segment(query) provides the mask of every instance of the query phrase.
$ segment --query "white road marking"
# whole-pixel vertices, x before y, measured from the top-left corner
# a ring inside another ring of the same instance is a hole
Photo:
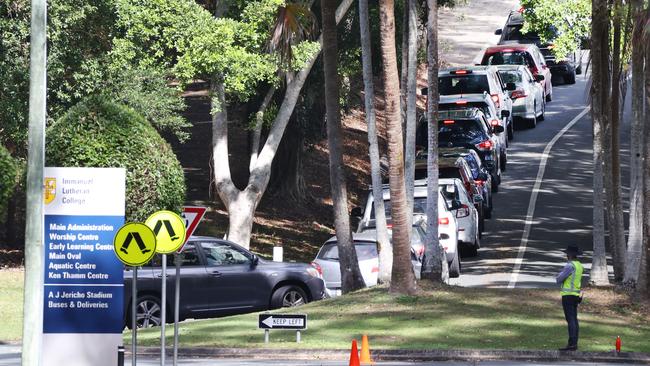
[[[524,228],[518,254],[508,286],[508,288],[515,288],[519,275],[523,258],[525,254],[530,233],[538,195],[539,193],[545,171],[548,158],[551,150],[557,141],[570,129],[585,115],[589,112],[590,107],[587,107],[579,114],[554,136],[554,137],[547,145],[542,155],[535,183],[531,194]]]

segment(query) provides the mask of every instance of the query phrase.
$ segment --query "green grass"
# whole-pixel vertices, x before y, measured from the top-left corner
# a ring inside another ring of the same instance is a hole
[[[23,290],[24,274],[22,270],[13,269],[5,270],[0,270],[0,318],[2,322],[2,326],[0,326],[0,342],[5,341],[17,341],[21,339],[22,335],[22,320],[23,298]]]
[[[557,290],[542,290],[473,289],[454,287],[424,291],[418,296],[395,296],[388,293],[385,288],[372,288],[342,297],[312,303],[298,309],[279,311],[308,314],[308,329],[302,333],[302,344],[295,344],[295,331],[271,331],[271,348],[303,348],[348,349],[351,339],[367,334],[374,349],[555,349],[566,343],[566,327]],[[608,290],[588,289],[586,299],[580,309],[580,348],[586,351],[609,351],[613,349],[616,336],[621,335],[624,351],[650,352],[650,312],[647,307],[631,302],[627,296]],[[238,316],[197,321],[185,321],[180,324],[180,341],[182,347],[264,347],[263,332],[257,328],[257,313]],[[20,341],[22,330],[22,304],[23,270],[0,270],[0,317],[3,322],[0,332],[0,342]],[[138,336],[140,345],[158,346],[160,329],[140,330]],[[125,344],[130,344],[130,332],[124,331]],[[170,325],[167,336],[171,345],[172,330]]]
[[[271,331],[271,346],[275,348],[304,348],[347,349],[352,338],[359,339],[361,334],[368,334],[372,348],[383,349],[555,349],[566,344],[567,334],[558,292],[553,290],[518,290],[450,288],[425,292],[419,296],[392,296],[383,288],[374,288],[336,299],[321,301],[287,312],[308,313],[308,330],[303,332],[301,345],[295,344],[295,331]],[[580,347],[586,351],[611,351],[617,334],[622,337],[625,351],[650,352],[650,323],[637,306],[608,291],[592,289],[589,296],[596,296],[581,306],[580,321],[581,330]],[[183,322],[180,326],[180,344],[186,347],[264,347],[263,332],[257,328],[257,313],[224,318]],[[159,345],[160,329],[148,329],[139,332],[139,344],[153,346]],[[130,342],[130,333],[125,333],[125,343]],[[167,336],[170,343],[172,333],[170,328]]]

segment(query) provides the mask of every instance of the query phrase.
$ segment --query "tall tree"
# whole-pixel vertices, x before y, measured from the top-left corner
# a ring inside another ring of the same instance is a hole
[[[397,69],[397,59],[395,39],[395,23],[394,0],[380,0],[380,36],[382,60],[382,74],[384,87],[385,113],[387,125],[389,172],[391,205],[391,215],[393,227],[393,266],[391,286],[391,292],[403,294],[412,294],[416,292],[415,278],[410,260],[410,236],[409,217],[407,207],[404,177],[404,161],[403,157],[404,149],[400,110],[400,84]]]
[[[624,272],[625,248],[625,238],[621,192],[620,163],[620,131],[620,104],[621,94],[620,89],[621,67],[621,38],[622,16],[623,9],[622,0],[615,0],[612,8],[613,40],[611,74],[611,99],[609,99],[609,108],[604,109],[610,113],[604,124],[604,164],[607,223],[609,234],[609,242],[612,255],[615,281],[619,282],[623,280]]]
[[[608,60],[609,54],[609,34],[608,30],[609,14],[607,7],[607,0],[592,0],[592,31],[591,38],[593,67],[592,71],[591,106],[593,129],[593,162],[594,166],[593,185],[593,249],[592,266],[590,274],[592,283],[599,286],[609,285],[609,281],[606,256],[605,239],[603,181],[603,145],[604,141],[603,128],[607,123],[608,115],[606,105],[609,101],[609,64]]]
[[[359,0],[360,35],[361,41],[363,76],[364,84],[366,120],[368,127],[369,153],[371,168],[372,190],[373,191],[377,240],[379,244],[379,278],[382,283],[390,283],[392,271],[393,252],[387,229],[385,209],[383,198],[383,189],[382,185],[380,161],[376,123],[376,117],[374,100],[375,96],[372,69],[372,59],[371,38],[369,20],[368,0]]]
[[[643,245],[645,253],[645,260],[641,264],[641,269],[645,266],[645,273],[639,276],[639,288],[641,288],[639,294],[647,299],[650,298],[650,221],[646,217],[643,221]],[[650,212],[650,184],[646,184],[650,181],[650,144],[644,143],[644,150],[643,177],[645,183],[643,189],[644,194],[643,201],[644,212]],[[650,78],[646,73],[644,82],[645,90],[644,129],[644,141],[650,141]],[[644,24],[643,38],[644,52],[644,61],[647,69],[650,64],[650,4],[646,10]]]
[[[335,16],[336,0],[321,0],[321,8],[323,27],[323,54],[325,89],[327,129],[329,152],[329,166],[335,224],[341,276],[341,290],[345,293],[366,287],[361,275],[350,227],[342,147],[342,132],[340,119],[339,82],[337,67],[338,52],[337,47],[337,34]]]
[[[406,191],[409,215],[412,223],[414,193],[415,161],[416,145],[416,127],[417,107],[416,103],[417,75],[417,47],[418,29],[417,4],[417,0],[408,0],[408,47],[407,70],[406,101],[406,119],[405,158],[405,173]]]
[[[645,24],[645,13],[643,7],[643,0],[632,0],[631,10],[634,15],[634,25],[632,37],[632,55],[631,59],[632,65],[632,77],[631,96],[632,110],[630,155],[630,209],[629,232],[627,247],[625,273],[624,282],[634,288],[639,277],[640,260],[642,255],[644,214],[643,205],[643,160],[644,138],[643,130],[644,82],[645,75],[644,64],[643,31]]]
[[[427,33],[428,46],[427,50],[428,70],[427,126],[428,136],[427,165],[427,185],[428,189],[427,202],[427,234],[423,264],[421,270],[421,278],[437,283],[445,282],[449,279],[448,265],[444,251],[438,240],[439,234],[438,194],[439,196],[438,179],[439,172],[438,165],[438,104],[439,100],[438,79],[439,62],[438,53],[438,7],[437,0],[427,0],[428,10]]]

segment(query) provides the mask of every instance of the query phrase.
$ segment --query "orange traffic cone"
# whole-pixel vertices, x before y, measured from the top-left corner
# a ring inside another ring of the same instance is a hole
[[[352,345],[350,357],[349,366],[360,366],[359,356],[358,351],[356,338],[352,340]]]
[[[360,361],[361,365],[372,365],[374,362],[371,360],[370,355],[369,344],[367,335],[363,335],[362,338],[362,343],[360,357]]]

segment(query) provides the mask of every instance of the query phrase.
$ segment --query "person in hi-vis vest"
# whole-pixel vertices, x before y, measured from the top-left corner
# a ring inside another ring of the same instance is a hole
[[[578,305],[582,301],[581,291],[581,286],[583,271],[583,267],[577,258],[582,252],[577,246],[569,245],[565,251],[568,261],[561,272],[556,276],[556,282],[561,285],[562,304],[568,327],[569,340],[566,347],[559,349],[562,351],[576,351],[578,347],[579,326],[577,317]]]

